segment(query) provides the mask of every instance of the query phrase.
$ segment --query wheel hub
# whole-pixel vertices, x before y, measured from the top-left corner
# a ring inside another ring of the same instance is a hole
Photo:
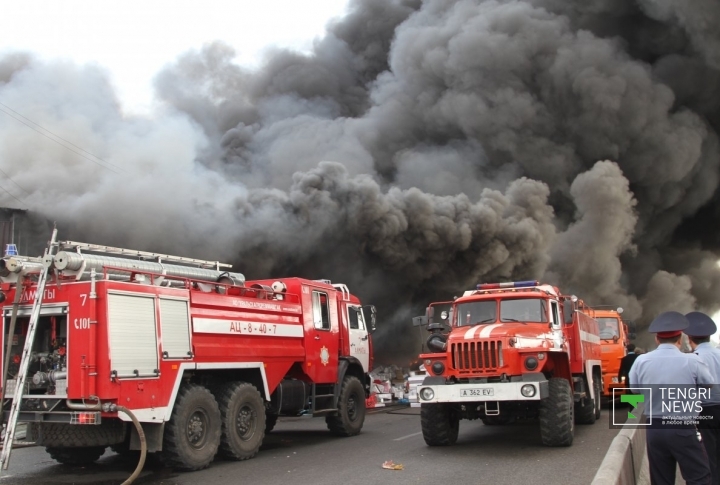
[[[199,410],[193,413],[188,420],[187,429],[187,437],[188,441],[193,447],[198,448],[203,447],[206,436],[207,421],[208,421],[207,415],[203,411]]]
[[[251,407],[246,405],[247,406],[242,406],[238,413],[236,421],[236,430],[239,437],[245,441],[249,440],[254,434],[257,421],[257,414]]]

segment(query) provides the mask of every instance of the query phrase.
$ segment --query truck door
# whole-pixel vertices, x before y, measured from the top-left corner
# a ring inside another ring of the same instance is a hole
[[[368,332],[362,309],[359,305],[347,305],[347,312],[349,328],[350,352],[351,356],[355,357],[359,360],[363,367],[364,372],[369,372],[369,355],[370,351],[369,344]]]
[[[306,373],[317,383],[328,383],[337,381],[337,372],[339,345],[339,329],[337,309],[337,304],[334,300],[336,296],[334,292],[317,288],[309,288],[311,320],[311,325],[306,334]]]

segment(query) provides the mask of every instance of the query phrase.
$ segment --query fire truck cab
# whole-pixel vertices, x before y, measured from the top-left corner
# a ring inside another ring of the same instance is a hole
[[[420,355],[428,374],[417,390],[421,408],[421,426],[425,441],[429,446],[452,445],[457,439],[460,419],[482,419],[485,424],[503,424],[517,419],[539,418],[542,441],[547,446],[568,446],[573,443],[574,423],[593,423],[600,416],[601,371],[600,350],[597,323],[588,313],[588,308],[575,296],[563,295],[556,287],[533,280],[507,283],[481,284],[451,302],[440,302],[429,305],[425,316],[416,317],[414,324],[427,324],[431,334],[427,341],[428,353]],[[437,315],[434,307],[451,308]]]
[[[265,434],[272,430],[279,416],[305,413],[324,417],[330,432],[343,436],[357,435],[363,426],[372,360],[371,332],[375,324],[375,308],[361,303],[344,284],[298,278],[246,281],[242,274],[228,272],[221,263],[66,241],[42,258],[14,256],[0,260],[3,364],[4,419],[11,428],[18,422],[30,423],[32,439],[61,464],[86,464],[97,460],[108,446],[122,454],[141,448],[141,435],[131,421],[136,419],[142,428],[148,452],[158,452],[167,465],[184,471],[206,468],[218,453],[233,460],[249,459],[257,453]],[[47,284],[38,286],[44,271],[48,274]]]
[[[622,308],[613,309],[598,307],[592,307],[591,314],[598,322],[602,356],[603,382],[603,398],[611,399],[624,393],[625,383],[618,380],[618,376],[621,360],[627,353],[627,346],[636,335],[630,331],[632,323],[624,321],[621,316],[623,312]]]

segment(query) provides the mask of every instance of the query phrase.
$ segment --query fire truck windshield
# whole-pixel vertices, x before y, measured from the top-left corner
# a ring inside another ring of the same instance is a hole
[[[547,303],[544,299],[536,298],[531,298],[527,299],[503,299],[500,303],[500,318],[501,322],[548,322],[548,316]]]
[[[616,318],[612,317],[601,317],[596,319],[598,323],[599,331],[599,335],[601,339],[612,339],[615,337],[619,337],[618,322]]]
[[[483,301],[479,301],[457,304],[458,326],[469,326],[484,323],[496,322],[497,316],[497,300],[485,300]]]

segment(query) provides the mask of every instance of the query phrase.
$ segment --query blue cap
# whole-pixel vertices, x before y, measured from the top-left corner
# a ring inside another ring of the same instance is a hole
[[[676,333],[679,335],[684,330],[689,327],[689,320],[682,314],[675,311],[668,311],[660,314],[651,322],[648,331],[652,333]],[[665,336],[659,335],[662,339]],[[668,339],[672,335],[667,335]]]
[[[684,330],[684,333],[692,337],[708,337],[714,334],[717,330],[717,326],[711,317],[701,312],[691,312],[685,315],[690,324],[688,328]]]

